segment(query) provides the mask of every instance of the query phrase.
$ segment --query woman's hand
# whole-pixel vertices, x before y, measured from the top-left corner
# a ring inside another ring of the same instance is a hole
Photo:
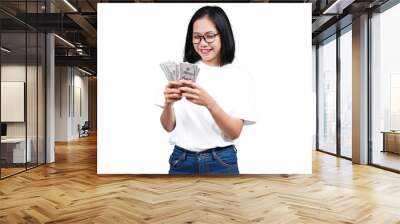
[[[166,106],[172,106],[173,103],[181,99],[182,97],[181,90],[178,88],[182,86],[182,83],[179,81],[170,81],[166,86],[164,91],[165,105]]]
[[[179,89],[182,93],[182,96],[187,98],[186,99],[189,101],[198,105],[204,106],[208,108],[209,109],[215,105],[216,103],[213,97],[208,94],[204,89],[197,84],[190,80],[182,80],[180,81],[182,85]]]

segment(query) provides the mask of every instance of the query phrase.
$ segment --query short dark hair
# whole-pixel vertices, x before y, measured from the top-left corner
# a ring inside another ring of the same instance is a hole
[[[212,20],[216,27],[220,35],[221,43],[221,52],[220,56],[221,66],[232,63],[235,53],[235,43],[231,26],[228,18],[222,8],[215,6],[204,6],[195,12],[189,23],[187,32],[186,39],[184,54],[184,61],[194,63],[200,60],[201,58],[195,50],[192,43],[193,27],[194,22],[199,19],[208,16]]]

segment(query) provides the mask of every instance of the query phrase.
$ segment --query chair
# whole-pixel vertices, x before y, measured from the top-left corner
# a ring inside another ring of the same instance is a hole
[[[90,124],[89,126],[89,121],[85,121],[84,125],[80,127],[79,123],[78,126],[79,134],[79,138],[82,137],[87,137],[89,134]]]

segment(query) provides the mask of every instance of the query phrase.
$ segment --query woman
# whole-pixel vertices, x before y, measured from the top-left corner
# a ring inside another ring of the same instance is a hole
[[[251,87],[249,76],[241,70],[231,65],[235,52],[235,44],[232,30],[228,18],[223,10],[218,7],[205,6],[195,13],[189,23],[186,40],[184,56],[184,61],[197,64],[201,69],[196,83],[189,80],[171,81],[165,86],[163,111],[160,118],[162,126],[167,132],[171,132],[170,143],[175,145],[174,149],[169,161],[170,165],[169,174],[239,174],[238,164],[234,142],[240,135],[244,124],[250,124],[255,123],[253,106],[251,102],[253,98],[250,94]]]

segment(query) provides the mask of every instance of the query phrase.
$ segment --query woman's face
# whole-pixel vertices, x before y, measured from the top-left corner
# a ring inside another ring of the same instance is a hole
[[[193,25],[193,35],[192,40],[195,51],[199,54],[203,62],[211,66],[220,66],[220,60],[221,42],[220,35],[217,29],[212,21],[207,15],[195,21]]]

